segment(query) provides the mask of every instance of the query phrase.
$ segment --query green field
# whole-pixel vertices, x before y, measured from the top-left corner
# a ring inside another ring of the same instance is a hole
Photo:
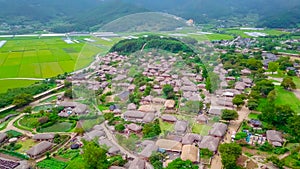
[[[294,93],[286,90],[284,89],[280,86],[276,86],[275,88],[277,95],[277,99],[276,97],[275,104],[278,105],[289,105],[295,112],[299,114],[300,112],[300,100],[296,97]]]
[[[29,80],[13,80],[15,79],[9,80],[1,80],[0,78],[0,93],[4,93],[5,92],[9,89],[14,88],[18,88],[28,86],[33,84],[39,81]]]
[[[45,128],[41,128],[39,132],[66,132],[72,129],[72,123],[68,122],[60,122],[62,123],[57,123],[51,126]]]
[[[75,37],[80,43],[67,44],[62,37],[28,37],[26,38],[15,38],[9,39],[1,38],[1,40],[7,40],[7,42],[0,50],[0,78],[14,78],[18,77],[41,78],[45,78],[52,77],[65,72],[69,72],[86,67],[92,61],[94,56],[98,53],[106,52],[113,43],[116,43],[113,41],[109,42],[101,39],[97,39],[96,43],[88,43],[82,39],[87,37]]]

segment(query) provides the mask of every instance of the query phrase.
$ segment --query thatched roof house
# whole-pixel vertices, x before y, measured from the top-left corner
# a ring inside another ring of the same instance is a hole
[[[134,132],[141,132],[142,128],[143,127],[134,123],[130,123],[132,124],[127,125],[127,129],[128,129]]]
[[[30,156],[31,158],[35,158],[40,155],[44,153],[50,149],[51,149],[51,148],[53,144],[49,142],[45,141],[43,141],[29,149],[27,152],[26,150],[26,154]]]
[[[198,121],[196,122],[203,123],[207,123],[209,119],[205,114],[200,114],[202,115],[198,115],[196,119]]]
[[[146,113],[142,121],[145,123],[149,123],[153,121],[155,118],[155,114],[153,113]]]
[[[222,113],[222,109],[218,108],[215,108],[211,107],[208,113],[211,115],[213,115],[220,116]]]
[[[168,151],[181,152],[182,148],[182,144],[178,141],[172,140],[163,139],[159,139],[158,141],[157,139],[156,145],[161,149]]]
[[[177,120],[178,119],[174,116],[170,115],[162,115],[161,118],[163,121],[172,122],[176,122]]]
[[[104,137],[106,135],[104,131],[94,130],[91,131],[84,134],[83,139],[84,139],[88,141],[92,140],[97,137]]]
[[[153,103],[158,104],[164,105],[166,101],[167,100],[163,98],[159,98],[157,97],[153,99]]]
[[[187,135],[186,133],[182,139],[182,144],[185,145],[193,144],[195,142],[201,142],[201,141],[203,137],[200,135],[192,133],[187,133]]]
[[[149,113],[154,113],[157,111],[154,109],[155,108],[150,105],[141,105],[138,110],[142,112]]]
[[[130,103],[129,105],[128,103],[127,110],[136,110],[137,108],[137,107],[134,103]]]
[[[276,146],[282,146],[282,144],[284,141],[282,135],[282,133],[278,131],[274,130],[270,130],[266,131],[267,140],[273,145]]]
[[[143,117],[144,119],[145,113],[143,112],[134,110],[132,111],[126,111],[123,115],[126,120],[133,121],[142,121]]]
[[[185,161],[185,160],[189,160],[193,162],[199,162],[199,150],[196,146],[192,145],[184,145],[182,148],[181,159]]]
[[[226,133],[227,129],[227,125],[223,123],[215,123],[210,131],[209,130],[209,135],[217,137],[223,137]]]
[[[154,144],[150,144],[146,145],[146,147],[140,152],[142,153],[139,153],[140,156],[144,158],[148,158],[154,153],[152,152],[156,152],[158,150],[158,146],[153,143]]]
[[[146,169],[146,161],[139,158],[135,158],[130,164],[130,165],[128,169]]]
[[[1,143],[7,138],[7,134],[5,133],[0,133],[0,143]]]
[[[218,148],[220,139],[212,136],[204,136],[202,140],[199,145],[200,150],[201,149],[205,149],[206,148],[213,152],[216,152]]]
[[[165,104],[164,105],[166,109],[174,109],[175,107],[175,101],[173,100],[166,100]]]
[[[186,131],[188,126],[188,122],[186,121],[177,121],[175,124],[174,128],[176,133],[179,134],[184,134]]]
[[[36,141],[47,141],[52,142],[52,140],[53,140],[55,135],[53,134],[37,134],[33,136],[32,139]]]

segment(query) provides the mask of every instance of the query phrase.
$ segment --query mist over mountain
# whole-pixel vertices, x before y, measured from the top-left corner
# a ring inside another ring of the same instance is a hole
[[[208,23],[215,21],[225,23],[233,20],[235,24],[246,25],[277,28],[286,27],[295,27],[299,26],[300,20],[300,0],[50,0],[0,0],[0,25],[4,23],[10,25],[14,25],[8,30],[11,32],[18,32],[21,24],[24,33],[39,29],[44,29],[56,32],[79,31],[94,31],[98,29],[102,26],[116,19],[130,14],[151,11],[164,12],[182,17],[186,19],[192,19],[199,23]],[[17,24],[17,28],[13,27]]]

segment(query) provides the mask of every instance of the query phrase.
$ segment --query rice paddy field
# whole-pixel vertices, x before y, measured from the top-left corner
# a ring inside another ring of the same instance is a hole
[[[238,28],[236,29],[223,29],[223,32],[224,30],[226,34],[229,34],[238,35],[244,38],[248,38],[252,37],[248,35],[244,32],[255,32],[264,33],[268,35],[274,36],[278,36],[283,34],[287,34],[287,32],[285,32],[278,30],[274,29],[258,30],[242,30]]]
[[[73,43],[68,43],[64,41],[67,37],[16,37],[14,38],[0,38],[0,41],[4,40],[7,41],[0,49],[0,93],[6,92],[10,88],[24,87],[35,83],[37,81],[19,79],[19,80],[13,78],[46,78],[53,77],[66,72],[72,72],[75,70],[81,69],[88,66],[93,61],[95,56],[99,53],[104,54],[108,51],[113,44],[121,39],[117,38],[106,40],[100,38],[88,37],[72,37]],[[93,40],[88,43],[85,39],[88,38]],[[6,78],[11,78],[13,79],[4,79]]]

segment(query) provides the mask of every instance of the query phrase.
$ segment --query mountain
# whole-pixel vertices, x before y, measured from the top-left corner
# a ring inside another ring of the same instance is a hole
[[[23,29],[30,27],[35,27],[32,29],[45,29],[56,32],[60,32],[90,30],[90,28],[96,29],[101,26],[114,20],[120,17],[135,13],[149,11],[144,8],[138,7],[132,4],[125,3],[118,0],[50,0],[0,0],[0,6],[2,7],[0,11],[0,22],[9,24],[10,25],[27,25]]]
[[[155,11],[160,11],[165,12],[183,17],[187,19],[191,18],[200,23],[206,23],[214,19],[217,20],[227,20],[234,19],[238,18],[238,21],[243,19],[248,16],[257,16],[256,25],[262,26],[273,27],[285,27],[285,24],[276,24],[276,18],[280,18],[278,20],[284,19],[288,26],[292,27],[296,26],[295,21],[298,23],[300,18],[299,12],[300,0],[162,0],[122,0],[125,2],[129,3]]]
[[[55,32],[84,31],[96,31],[102,26],[118,18],[131,14],[150,11],[155,12],[164,12],[187,19],[192,19],[199,23],[211,23],[223,26],[245,25],[267,27],[294,27],[299,26],[300,18],[300,0],[50,0],[0,0],[0,32],[15,33],[29,33],[38,30],[49,30]]]

